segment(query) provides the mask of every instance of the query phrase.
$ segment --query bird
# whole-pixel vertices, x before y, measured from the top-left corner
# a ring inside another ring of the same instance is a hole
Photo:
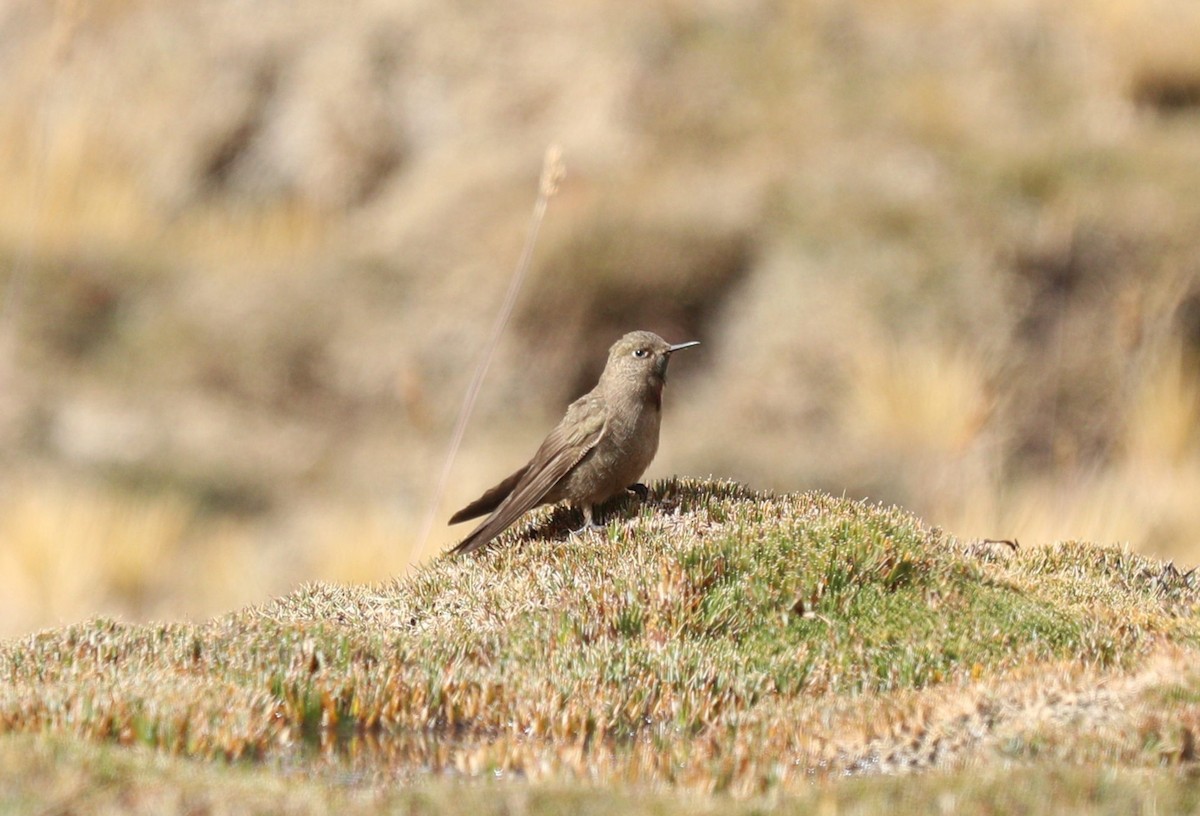
[[[569,405],[563,419],[548,435],[529,462],[449,518],[450,525],[487,515],[486,519],[447,554],[464,556],[484,546],[528,511],[542,505],[567,501],[582,512],[584,524],[577,533],[598,527],[593,522],[594,508],[635,484],[657,453],[662,409],[662,395],[669,360],[675,352],[699,345],[699,340],[672,345],[650,331],[632,331],[611,345],[605,367],[595,388]]]

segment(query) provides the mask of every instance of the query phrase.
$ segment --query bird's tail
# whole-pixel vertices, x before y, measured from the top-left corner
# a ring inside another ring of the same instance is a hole
[[[449,556],[457,556],[466,555],[480,548],[494,537],[493,535],[482,536],[483,526],[482,526],[445,553]]]
[[[448,524],[452,525],[488,514],[495,510],[504,499],[508,497],[530,466],[526,465],[483,494],[477,499],[455,513],[449,520]]]

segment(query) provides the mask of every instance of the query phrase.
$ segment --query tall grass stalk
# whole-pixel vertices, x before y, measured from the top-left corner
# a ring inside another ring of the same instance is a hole
[[[529,232],[509,286],[460,409],[448,448],[446,457],[413,551],[412,561],[416,562],[423,556],[449,480],[455,458],[486,374],[530,267],[534,247],[551,198],[555,195],[565,173],[560,147],[551,144],[546,151],[537,195],[532,214]]]

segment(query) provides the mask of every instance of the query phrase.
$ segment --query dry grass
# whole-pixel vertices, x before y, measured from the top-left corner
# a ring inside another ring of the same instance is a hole
[[[14,484],[5,492],[0,524],[1,556],[6,618],[14,631],[33,622],[23,616],[35,610],[48,617],[68,620],[92,614],[118,597],[138,598],[155,589],[163,571],[177,555],[193,513],[179,500],[160,499],[143,502],[128,496],[113,497],[59,485],[52,491],[41,485],[33,491]]]
[[[649,504],[584,540],[569,539],[567,511],[538,513],[479,559],[440,560],[403,580],[376,586],[311,585],[286,597],[200,625],[126,625],[103,619],[6,643],[0,651],[0,668],[11,681],[0,693],[0,731],[146,746],[192,758],[249,758],[384,786],[416,776],[514,777],[530,781],[653,786],[743,795],[808,790],[813,780],[850,774],[960,768],[1006,758],[1146,769],[1194,761],[1196,664],[1200,594],[1196,576],[1123,550],[1073,543],[1012,553],[1006,546],[956,540],[901,511],[813,494],[768,496],[728,483],[656,483]]]
[[[190,209],[185,219],[175,218],[148,198],[137,177],[92,130],[90,122],[58,122],[45,134],[29,132],[28,123],[0,122],[0,141],[7,149],[0,153],[0,177],[5,178],[5,194],[0,197],[0,245],[19,248],[34,246],[38,256],[57,258],[96,255],[127,259],[126,263],[144,267],[151,260],[161,259],[162,265],[195,265],[221,275],[223,270],[244,270],[248,260],[261,272],[285,270],[299,259],[318,254],[333,226],[328,217],[301,201],[287,200],[237,207],[202,205]]]
[[[983,434],[960,456],[938,460],[927,472],[943,480],[941,488],[917,502],[929,517],[965,535],[1016,537],[1026,543],[1073,539],[1132,543],[1138,550],[1193,565],[1197,558],[1192,542],[1200,539],[1200,508],[1189,499],[1200,486],[1200,453],[1196,435],[1200,380],[1193,375],[1194,368],[1175,347],[1146,359],[1127,399],[1127,414],[1115,454],[1105,466],[1073,467],[1016,478],[995,469],[992,458],[980,454],[996,442]],[[940,403],[947,395],[933,389],[926,398]],[[944,422],[941,427],[954,434],[954,423]],[[912,461],[922,462],[910,451]],[[923,450],[937,450],[929,444]]]
[[[216,610],[248,603],[259,597],[265,585],[283,590],[297,580],[296,573],[270,575],[276,556],[253,529],[210,518],[188,496],[177,493],[140,493],[119,489],[102,489],[77,479],[9,479],[0,497],[0,612],[5,636],[102,614],[136,618],[187,615],[206,617]]]

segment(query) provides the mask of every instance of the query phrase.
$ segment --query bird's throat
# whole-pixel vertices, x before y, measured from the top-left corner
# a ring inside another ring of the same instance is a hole
[[[662,398],[664,383],[663,379],[651,380],[646,402],[656,410],[661,410],[662,404]]]

